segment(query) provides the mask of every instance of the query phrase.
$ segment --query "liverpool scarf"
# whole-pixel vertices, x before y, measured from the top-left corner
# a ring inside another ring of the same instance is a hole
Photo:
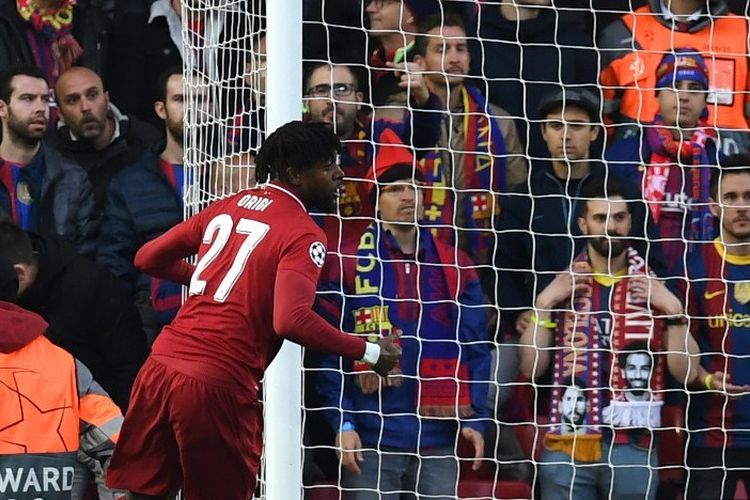
[[[707,118],[700,118],[698,126],[688,141],[678,141],[672,136],[670,129],[665,126],[661,116],[657,115],[653,126],[647,128],[646,133],[648,144],[652,152],[650,158],[646,159],[647,167],[643,180],[643,195],[648,204],[654,221],[658,224],[667,183],[671,169],[687,165],[685,180],[685,189],[691,200],[688,239],[692,241],[705,241],[713,238],[713,217],[709,210],[708,201],[710,194],[711,167],[706,148],[707,141],[715,139],[717,132],[707,126]]]
[[[382,232],[380,224],[371,224],[363,235],[356,251],[357,262],[355,274],[349,288],[356,293],[346,298],[346,311],[354,316],[354,333],[373,341],[382,336],[394,336],[394,341],[399,342],[401,337],[419,338],[420,350],[416,373],[402,373],[407,376],[417,377],[419,387],[415,395],[418,412],[421,416],[466,417],[473,414],[470,397],[469,370],[457,340],[458,314],[456,302],[460,292],[458,271],[452,264],[454,260],[452,250],[436,244],[428,231],[420,231],[418,248],[420,256],[418,262],[403,262],[403,257],[389,261],[389,250],[385,239],[390,236]],[[358,385],[365,395],[400,383],[402,366],[398,366],[385,381],[372,372],[370,366],[360,361],[354,364]],[[411,266],[410,273],[416,273],[419,290],[410,290],[398,267]]]
[[[599,285],[594,284],[588,293],[575,297],[574,310],[564,313],[555,335],[557,349],[554,356],[553,383],[550,420],[552,427],[546,438],[547,448],[568,453],[579,461],[593,462],[601,459],[601,425],[606,424],[616,427],[656,428],[661,425],[660,418],[663,382],[663,361],[650,353],[660,352],[662,343],[660,323],[652,319],[647,302],[634,302],[629,287],[632,278],[650,273],[642,257],[633,248],[628,248],[628,273],[613,285],[609,304],[601,304]],[[624,372],[616,360],[637,348],[651,357],[651,369],[648,379],[648,390],[643,390],[645,397],[632,398]],[[597,310],[607,310],[612,316],[610,341],[611,353],[597,334]],[[570,408],[564,409],[565,399],[574,399],[585,405],[585,411],[580,411],[576,421],[571,423]],[[577,257],[576,262],[587,260],[585,250]],[[607,381],[606,367],[612,367]]]
[[[461,90],[463,106],[463,128],[464,146],[461,152],[463,156],[463,189],[457,196],[451,179],[447,178],[445,166],[441,162],[439,149],[429,152],[421,161],[423,173],[430,188],[425,193],[426,223],[434,227],[433,231],[440,240],[455,245],[456,210],[461,210],[466,227],[462,227],[462,238],[466,237],[468,241],[466,246],[475,262],[486,262],[495,243],[495,234],[492,230],[493,217],[499,213],[502,200],[498,195],[506,190],[505,146],[499,125],[489,114],[486,100],[476,88],[464,85]]]

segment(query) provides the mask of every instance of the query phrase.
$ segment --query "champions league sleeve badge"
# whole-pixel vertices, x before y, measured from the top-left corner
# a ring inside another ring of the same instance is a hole
[[[316,241],[311,244],[309,248],[309,254],[313,263],[319,268],[322,268],[325,262],[326,254],[326,247],[322,242]]]

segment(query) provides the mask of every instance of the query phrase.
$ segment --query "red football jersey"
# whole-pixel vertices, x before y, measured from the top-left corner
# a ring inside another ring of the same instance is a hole
[[[175,258],[197,253],[197,262],[189,284],[189,295],[172,324],[164,328],[153,346],[153,354],[178,369],[221,384],[237,384],[254,389],[284,340],[274,332],[273,323],[275,279],[278,269],[295,270],[316,284],[325,259],[326,243],[324,233],[313,221],[302,202],[292,193],[278,185],[270,184],[244,191],[232,197],[215,203],[194,217],[180,224],[164,235],[165,242],[156,250]]]

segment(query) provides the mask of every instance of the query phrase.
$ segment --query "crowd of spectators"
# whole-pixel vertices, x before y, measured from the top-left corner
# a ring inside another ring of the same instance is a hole
[[[675,412],[690,436],[681,466],[699,468],[672,481],[690,498],[731,498],[750,458],[750,336],[750,61],[746,2],[723,0],[606,0],[594,11],[587,0],[438,1],[434,0],[305,0],[303,119],[330,124],[343,145],[339,160],[346,177],[337,215],[315,215],[329,241],[316,307],[322,316],[345,331],[372,339],[391,334],[404,350],[402,363],[383,381],[362,365],[307,352],[305,440],[315,452],[305,454],[305,482],[339,480],[349,499],[397,498],[399,490],[451,499],[465,471],[455,459],[461,443],[468,444],[470,468],[492,478],[527,482],[543,498],[655,498],[659,490],[660,431]],[[138,272],[132,261],[139,248],[181,221],[188,203],[219,198],[252,185],[254,155],[265,133],[265,30],[252,13],[262,1],[214,9],[204,1],[185,18],[181,0],[0,0],[0,264],[15,269],[18,293],[2,297],[44,318],[46,338],[81,362],[121,410],[126,413],[130,388],[156,336],[180,308],[182,287]],[[520,425],[535,423],[542,453],[523,445]],[[200,151],[198,171],[184,166],[188,145]],[[95,475],[110,455],[88,456],[88,467]]]

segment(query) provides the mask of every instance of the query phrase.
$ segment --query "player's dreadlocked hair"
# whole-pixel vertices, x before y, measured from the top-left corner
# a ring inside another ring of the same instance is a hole
[[[300,121],[292,121],[280,127],[267,137],[256,157],[256,179],[260,184],[272,179],[286,180],[286,168],[292,168],[298,170],[304,170],[318,163],[331,160],[338,152],[341,146],[340,142],[329,124],[321,123],[304,123]]]

